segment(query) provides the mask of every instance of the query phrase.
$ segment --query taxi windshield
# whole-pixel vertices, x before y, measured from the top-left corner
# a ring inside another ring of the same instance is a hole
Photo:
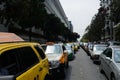
[[[62,53],[62,49],[61,49],[60,45],[48,45],[45,52],[47,54],[51,53],[49,54],[58,54]]]
[[[95,49],[93,50],[98,51],[104,51],[106,48],[106,46],[97,46],[93,48]]]

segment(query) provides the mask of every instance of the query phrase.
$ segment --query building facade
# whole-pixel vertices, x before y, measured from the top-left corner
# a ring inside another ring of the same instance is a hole
[[[102,9],[102,13],[105,14],[105,26],[103,30],[104,34],[103,35],[105,36],[102,36],[102,39],[107,40],[113,40],[113,31],[114,21],[113,23],[110,19],[111,11],[110,6],[112,2],[112,0],[99,0],[101,1],[100,4],[100,5]]]
[[[59,0],[45,0],[45,4],[47,12],[50,14],[55,14],[59,19],[60,17],[60,20],[64,23],[66,27],[69,27],[69,22],[67,17],[63,9]]]

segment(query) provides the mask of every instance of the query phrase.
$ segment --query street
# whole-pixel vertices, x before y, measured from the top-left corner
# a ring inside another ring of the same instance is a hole
[[[83,49],[81,47],[81,50],[80,48],[78,52],[77,52],[75,56],[76,56],[75,60],[69,62],[69,68],[66,74],[67,75],[65,79],[66,80],[107,80],[105,76],[99,72],[99,65],[94,64],[90,58],[88,55],[87,57],[87,55]]]

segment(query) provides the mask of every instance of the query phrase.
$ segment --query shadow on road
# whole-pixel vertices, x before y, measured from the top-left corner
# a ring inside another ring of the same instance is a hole
[[[66,72],[66,77],[64,79],[62,78],[56,79],[54,80],[70,80],[71,73],[72,69],[72,66],[70,64],[69,67]],[[70,60],[70,62],[71,62],[71,61]]]

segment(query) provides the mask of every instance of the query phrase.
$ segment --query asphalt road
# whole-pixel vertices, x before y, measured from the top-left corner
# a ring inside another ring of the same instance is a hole
[[[69,62],[69,69],[67,71],[66,75],[67,75],[65,79],[66,80],[107,80],[105,76],[99,72],[99,65],[94,64],[90,58],[83,49],[78,49],[80,50],[76,53],[75,57],[76,56],[75,60]]]

